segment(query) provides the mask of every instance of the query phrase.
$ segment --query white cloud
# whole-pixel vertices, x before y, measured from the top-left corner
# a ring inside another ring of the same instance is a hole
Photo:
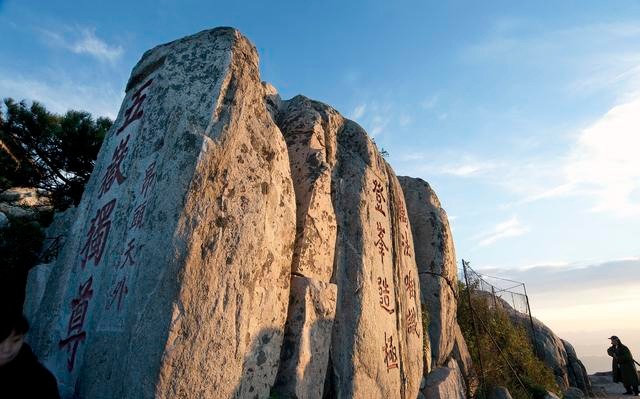
[[[95,116],[107,116],[114,120],[117,115],[118,109],[124,94],[106,84],[92,86],[82,85],[62,77],[55,81],[49,82],[32,79],[2,71],[0,79],[0,91],[3,95],[19,100],[25,99],[31,101],[35,100],[45,105],[47,109],[53,112],[62,114],[71,109],[88,111]],[[5,76],[12,76],[10,79]]]
[[[640,125],[640,96],[634,100],[615,106],[579,134],[568,153],[554,169],[561,179],[558,184],[545,186],[527,196],[522,202],[530,202],[547,199],[571,196],[582,196],[588,198],[593,204],[592,211],[609,213],[624,217],[640,216],[640,199],[636,195],[640,187],[640,135],[637,130]]]
[[[522,224],[521,224],[516,215],[512,217],[512,218],[495,226],[491,230],[482,233],[476,236],[476,240],[478,240],[478,246],[481,247],[490,245],[500,240],[507,238],[519,236],[527,233],[530,229]]]
[[[500,166],[498,163],[491,161],[483,161],[477,160],[472,157],[463,157],[462,161],[458,163],[446,163],[430,168],[431,173],[442,175],[447,175],[464,178],[475,177],[488,174],[496,169]]]
[[[353,111],[349,117],[350,119],[355,120],[362,118],[365,114],[367,106],[364,102],[363,104],[358,105]]]
[[[632,195],[635,190],[640,189],[640,135],[637,130],[640,125],[640,96],[633,101],[614,107],[595,123],[583,131],[571,153],[564,171],[568,183],[591,196],[595,201],[594,211],[605,212],[612,212],[622,216],[640,216],[640,201],[632,199]]]
[[[413,121],[413,119],[411,116],[404,114],[403,114],[398,118],[398,122],[401,127],[405,127],[410,125]]]
[[[428,110],[432,109],[438,104],[439,100],[439,96],[437,95],[432,95],[432,96],[425,98],[420,104],[420,105],[423,109]]]
[[[372,117],[369,124],[370,128],[369,134],[374,137],[385,131],[385,130],[389,123],[392,118],[388,115],[383,114],[379,114]]]
[[[110,45],[95,35],[95,28],[78,27],[76,28],[66,28],[60,32],[44,29],[39,30],[48,43],[54,46],[60,47],[77,54],[87,54],[101,61],[106,62],[113,63],[120,59],[124,51],[121,46]]]

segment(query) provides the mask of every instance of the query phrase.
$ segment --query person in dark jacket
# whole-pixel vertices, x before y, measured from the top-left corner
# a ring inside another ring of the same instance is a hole
[[[614,382],[622,382],[626,390],[625,395],[629,395],[640,396],[639,387],[639,380],[634,360],[629,349],[621,343],[620,339],[616,335],[609,338],[611,341],[611,346],[606,352],[612,357],[613,379]]]
[[[23,398],[54,399],[60,399],[56,378],[39,362],[29,346],[24,341],[24,337],[28,330],[29,326],[27,321],[21,313],[10,312],[12,313],[0,315],[0,398],[13,399]]]

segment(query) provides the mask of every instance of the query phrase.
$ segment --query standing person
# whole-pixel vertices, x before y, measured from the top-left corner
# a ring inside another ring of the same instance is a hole
[[[611,336],[610,338],[612,347],[608,348],[607,353],[613,358],[612,362],[613,382],[622,382],[626,390],[625,395],[629,395],[640,396],[639,387],[639,381],[638,376],[633,358],[629,349],[621,343],[620,339],[616,336]]]
[[[58,399],[60,398],[55,377],[40,363],[32,352],[30,347],[24,341],[24,337],[29,328],[28,322],[21,313],[9,312],[0,315],[0,398],[12,399],[27,398]]]

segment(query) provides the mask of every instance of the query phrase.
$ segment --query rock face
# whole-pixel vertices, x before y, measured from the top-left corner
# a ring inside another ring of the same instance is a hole
[[[561,340],[567,355],[567,367],[569,382],[569,386],[577,388],[587,395],[592,395],[592,390],[590,380],[584,365],[579,359],[573,346],[567,341]]]
[[[328,106],[301,96],[283,102],[271,85],[259,81],[256,49],[234,29],[219,27],[148,50],[133,70],[121,112],[104,143],[61,252],[53,264],[41,302],[36,294],[45,278],[34,273],[29,289],[34,296],[33,327],[29,340],[41,360],[56,374],[64,397],[117,398],[263,398],[271,396],[307,398],[464,398],[477,387],[468,350],[456,321],[456,257],[446,215],[429,185],[420,179],[398,178],[363,129]]]
[[[432,364],[436,367],[445,365],[454,347],[456,335],[457,289],[457,271],[454,244],[446,213],[442,208],[438,199],[428,183],[420,179],[405,177],[399,177],[404,192],[415,243],[417,263],[422,295],[422,302],[426,305],[429,316],[429,335],[431,344]]]
[[[447,216],[436,195],[427,182],[421,179],[408,177],[398,177],[404,193],[414,241],[416,259],[420,281],[423,305],[426,309],[429,319],[428,326],[431,355],[430,361],[425,361],[425,372],[430,371],[429,364],[436,368],[438,375],[443,373],[445,368],[462,379],[466,397],[473,397],[478,386],[479,382],[472,363],[472,359],[461,331],[456,319],[457,311],[457,271],[454,244]],[[429,380],[432,391],[441,389],[435,387],[439,383],[445,384],[443,391],[448,392],[446,385],[450,381],[437,378]]]
[[[582,390],[579,389],[574,387],[570,387],[567,391],[564,392],[563,397],[565,399],[581,399],[585,398],[585,395]]]
[[[533,317],[533,322],[535,334],[532,338],[535,343],[538,356],[553,372],[555,376],[557,384],[563,392],[567,391],[571,387],[577,388],[587,395],[591,395],[592,391],[591,384],[583,364],[578,358],[572,345],[561,339],[548,327],[544,323]],[[500,305],[508,311],[511,318],[517,323],[524,327],[531,338],[532,334],[529,317],[513,309],[507,302],[500,300]]]
[[[512,399],[512,397],[510,393],[507,388],[503,387],[494,387],[489,393],[488,399]]]
[[[294,275],[291,281],[291,298],[289,303],[288,316],[277,380],[273,390],[283,397],[312,398],[322,398],[325,380],[329,357],[329,350],[331,343],[331,335],[335,313],[336,295],[336,285]]]
[[[330,361],[324,395],[331,397],[416,398],[423,373],[423,337],[420,304],[420,288],[418,284],[412,238],[401,188],[395,176],[362,128],[353,122],[345,119],[327,105],[299,96],[282,103],[273,93],[270,98],[282,132],[287,142],[296,194],[298,227],[292,272],[303,276],[333,283],[337,286],[337,299],[330,351]]]
[[[295,229],[295,202],[286,146],[266,107],[255,48],[235,29],[219,27],[148,50],[133,70],[121,111],[102,147],[73,224],[66,244],[55,265],[29,338],[39,358],[55,373],[64,397],[123,398],[267,397],[276,377],[288,304],[290,275]]]
[[[427,377],[426,385],[422,392],[425,398],[432,399],[463,399],[467,398],[466,390],[462,376],[456,362],[452,360],[450,360],[445,367],[439,367],[433,370]]]

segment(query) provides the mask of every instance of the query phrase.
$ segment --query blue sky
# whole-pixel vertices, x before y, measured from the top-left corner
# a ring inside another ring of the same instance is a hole
[[[582,303],[619,308],[627,300],[640,304],[640,280],[625,277],[640,267],[640,95],[640,3],[636,1],[597,2],[593,1],[531,2],[407,2],[315,1],[248,2],[140,1],[134,2],[0,1],[0,96],[41,100],[51,110],[84,109],[99,115],[116,116],[130,70],[147,48],[214,26],[236,26],[256,45],[261,57],[262,78],[276,86],[284,99],[300,94],[325,102],[361,124],[390,155],[389,160],[398,174],[422,177],[433,185],[451,219],[458,257],[470,260],[476,268],[519,278],[541,289],[530,291],[534,313],[562,333],[570,335],[591,327],[593,318],[587,323],[566,322],[556,308],[559,301],[581,298]],[[587,270],[593,284],[574,284],[571,278],[546,280],[542,277],[556,273],[565,277]],[[605,323],[635,336],[640,350],[640,330],[620,318]],[[614,268],[620,280],[605,278]]]

